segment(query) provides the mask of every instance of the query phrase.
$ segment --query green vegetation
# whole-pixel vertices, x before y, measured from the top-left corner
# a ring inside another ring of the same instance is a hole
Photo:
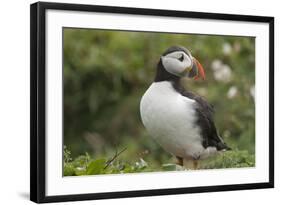
[[[219,168],[255,166],[255,107],[254,96],[255,74],[255,39],[250,37],[217,36],[182,34],[131,32],[65,28],[64,33],[64,64],[63,68],[64,80],[64,143],[71,152],[65,150],[64,161],[64,175],[77,175],[153,171],[170,170],[176,169],[173,157],[162,149],[148,134],[142,125],[139,113],[139,103],[142,96],[153,80],[157,63],[161,54],[172,45],[181,45],[189,49],[205,68],[207,80],[195,81],[189,78],[182,82],[191,90],[205,97],[214,107],[216,112],[215,117],[216,124],[221,136],[233,150],[202,162],[201,168]],[[109,165],[109,160],[124,149]]]
[[[117,158],[120,153],[121,155],[121,152],[117,153],[111,158],[107,160],[103,158],[94,159],[90,157],[88,153],[84,154],[86,155],[81,155],[74,160],[72,161],[73,160],[69,157],[70,151],[66,149],[66,146],[64,149],[64,176],[72,176],[89,175],[106,174],[129,173],[153,171],[153,170],[149,168],[147,163],[141,158],[137,161],[133,163],[125,162],[118,159]]]
[[[117,154],[110,159],[106,159],[102,158],[95,159],[91,158],[89,154],[81,155],[72,161],[69,157],[69,152],[65,147],[64,152],[64,176],[77,176],[86,175],[109,174],[113,174],[134,173],[141,172],[164,171],[178,171],[185,170],[184,168],[174,163],[164,164],[158,169],[152,169],[153,165],[148,164],[144,159],[140,158],[133,162],[128,162],[121,160],[117,158]],[[230,168],[253,167],[255,164],[254,155],[249,154],[247,151],[240,151],[230,151],[222,153],[217,156],[207,160],[200,162],[199,169]]]

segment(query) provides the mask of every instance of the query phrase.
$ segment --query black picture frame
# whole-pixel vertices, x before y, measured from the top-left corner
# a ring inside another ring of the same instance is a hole
[[[162,195],[220,191],[241,190],[249,189],[274,188],[274,18],[262,16],[236,15],[223,14],[166,10],[162,10],[138,8],[115,7],[91,5],[56,3],[39,2],[30,5],[30,95],[30,181],[30,199],[37,203],[100,199],[131,197]],[[45,163],[46,153],[46,128],[45,124],[46,108],[46,84],[45,77],[46,71],[45,64],[46,12],[47,9],[60,10],[93,12],[131,14],[167,17],[193,18],[198,19],[206,19],[255,22],[261,22],[269,24],[269,88],[269,173],[269,181],[261,183],[251,183],[247,184],[211,186],[184,188],[178,188],[151,190],[130,191],[120,192],[97,193],[51,196],[46,196],[46,183],[45,179],[46,173],[46,167]]]

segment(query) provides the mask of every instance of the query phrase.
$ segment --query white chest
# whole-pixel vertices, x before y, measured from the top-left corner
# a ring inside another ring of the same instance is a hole
[[[199,150],[203,149],[201,142],[200,130],[198,126],[196,126],[196,112],[195,110],[196,102],[192,99],[187,98],[175,91],[170,82],[165,81],[161,82],[153,83],[142,97],[140,105],[140,110],[142,121],[148,132],[165,150],[177,156],[185,157],[191,155]]]

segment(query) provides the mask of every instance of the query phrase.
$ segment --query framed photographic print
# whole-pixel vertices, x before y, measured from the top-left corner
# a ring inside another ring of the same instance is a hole
[[[36,203],[50,202],[191,193],[266,188],[274,187],[274,17],[236,15],[151,9],[39,2],[31,5],[31,164],[30,199]]]

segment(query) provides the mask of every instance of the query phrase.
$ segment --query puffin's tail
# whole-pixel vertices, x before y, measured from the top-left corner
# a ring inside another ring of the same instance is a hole
[[[218,143],[217,146],[217,150],[220,151],[227,151],[232,150],[229,146],[222,141]]]
[[[216,146],[217,150],[220,151],[225,151],[232,150],[223,140],[218,134],[219,141]]]

